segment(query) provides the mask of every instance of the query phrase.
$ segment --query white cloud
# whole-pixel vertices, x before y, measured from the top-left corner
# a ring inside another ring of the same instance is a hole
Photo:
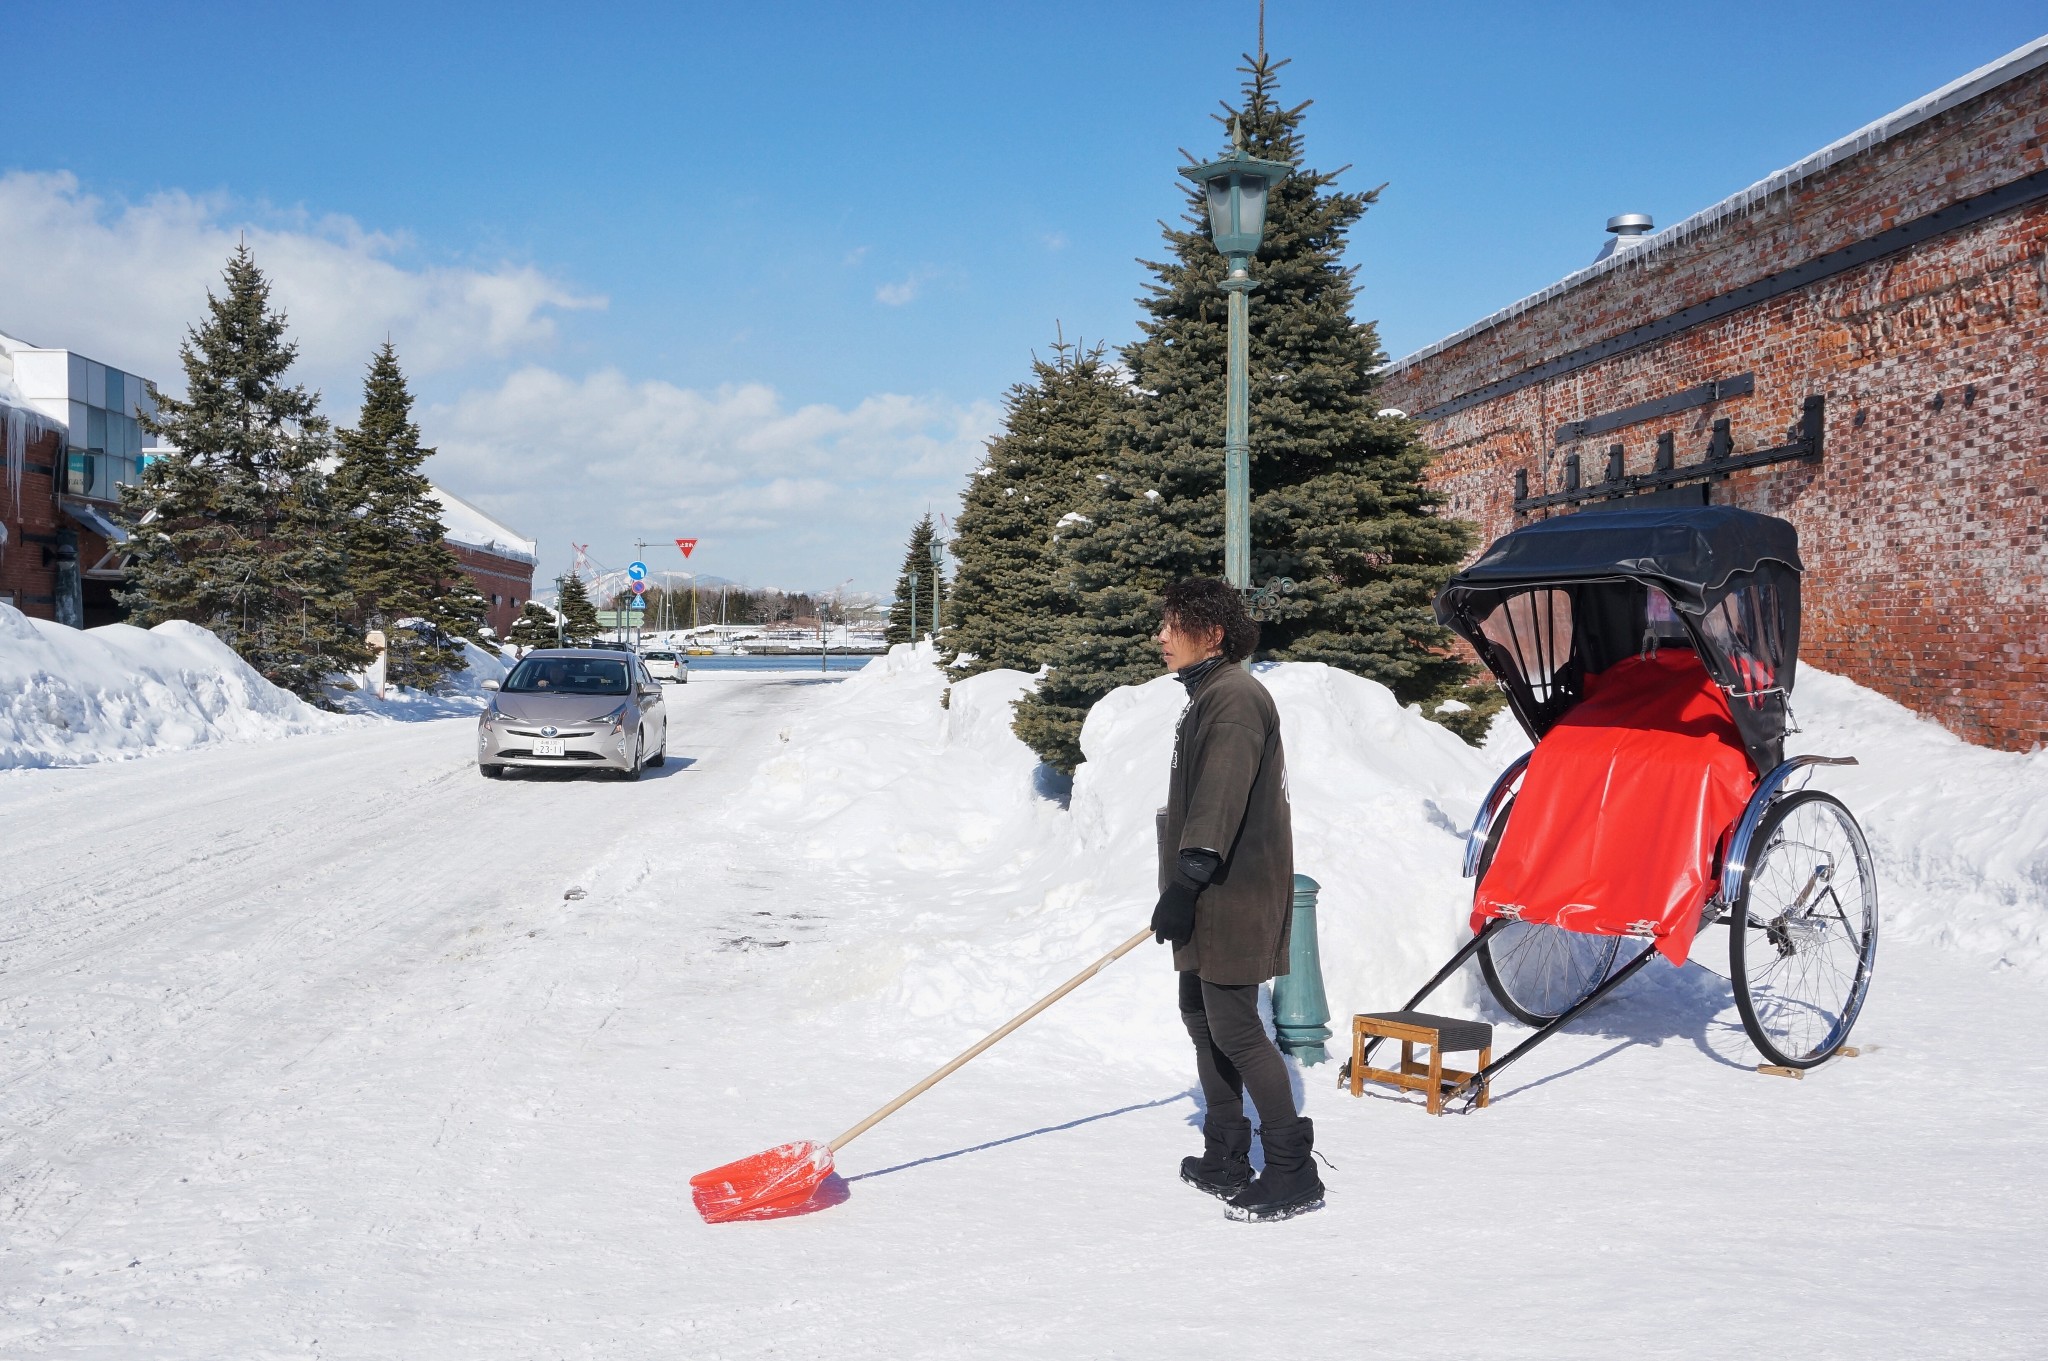
[[[429,471],[441,483],[542,542],[544,576],[567,565],[569,540],[589,542],[598,560],[622,565],[635,538],[701,537],[693,567],[759,584],[823,587],[853,574],[863,586],[891,587],[911,523],[927,507],[950,511],[1000,414],[996,405],[882,394],[844,406],[792,404],[766,383],[699,391],[604,370],[572,378],[534,360],[553,338],[561,310],[605,306],[530,264],[486,268],[412,264],[413,243],[402,235],[370,231],[351,219],[257,209],[220,197],[167,191],[136,202],[109,202],[86,193],[72,174],[0,174],[0,332],[78,351],[154,379],[174,392],[183,386],[175,354],[236,242],[246,236],[301,349],[294,377],[323,391],[328,412],[345,423],[354,417],[363,367],[375,345],[391,334],[411,375],[443,375],[420,386],[423,435],[440,450]],[[925,267],[900,284],[899,306],[942,271]]]
[[[1069,243],[1069,237],[1062,231],[1054,231],[1041,235],[1041,243],[1050,251],[1059,251],[1065,248]]]
[[[938,276],[939,271],[930,267],[921,267],[898,281],[883,284],[876,289],[875,296],[877,301],[889,306],[901,307],[913,301],[920,295],[925,284]]]
[[[440,450],[429,472],[452,489],[542,542],[545,574],[561,569],[570,539],[592,542],[593,557],[616,566],[628,559],[631,540],[695,536],[704,541],[692,563],[708,572],[764,584],[824,586],[851,574],[866,587],[890,587],[911,523],[927,505],[949,512],[1000,416],[993,403],[962,404],[890,394],[869,397],[850,407],[788,404],[771,386],[750,383],[703,392],[605,370],[580,378],[529,365],[490,390],[476,390],[420,413],[424,436]]]
[[[224,197],[166,191],[132,203],[111,204],[83,191],[74,175],[20,172],[0,174],[0,329],[35,343],[73,349],[146,376],[175,391],[183,385],[174,357],[186,329],[202,317],[207,290],[219,291],[223,263],[238,240],[245,238],[273,286],[272,303],[289,314],[289,335],[300,344],[302,379],[326,390],[330,411],[352,412],[362,370],[374,346],[390,334],[410,373],[424,374],[531,351],[553,340],[557,310],[604,307],[605,299],[583,295],[530,265],[506,263],[490,269],[430,265],[411,268],[397,262],[411,244],[404,236],[368,231],[350,218],[248,209]]]

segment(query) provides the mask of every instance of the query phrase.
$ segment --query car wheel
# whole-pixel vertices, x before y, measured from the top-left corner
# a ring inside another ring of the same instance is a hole
[[[483,777],[487,779],[498,779],[503,777],[504,767],[500,765],[483,763],[479,763],[478,769]]]
[[[666,761],[666,729],[664,724],[663,735],[661,745],[657,752],[645,763],[650,767],[659,768],[664,766]]]

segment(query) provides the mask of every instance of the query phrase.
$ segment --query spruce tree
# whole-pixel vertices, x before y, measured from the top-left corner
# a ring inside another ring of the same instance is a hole
[[[556,646],[558,637],[555,613],[536,602],[528,601],[510,628],[506,641],[527,648]]]
[[[120,514],[129,529],[129,574],[120,598],[137,625],[185,619],[212,630],[269,681],[319,703],[330,677],[368,661],[369,653],[354,623],[347,582],[343,519],[321,467],[333,449],[329,426],[317,413],[318,395],[284,381],[297,349],[285,339],[286,317],[268,310],[269,285],[244,244],[226,262],[223,296],[208,295],[208,316],[180,345],[188,393],[180,400],[156,392],[157,416],[144,418],[144,428],[177,451],[152,461],[139,482],[124,489]]]
[[[891,605],[885,630],[885,642],[889,645],[910,642],[929,633],[934,589],[944,591],[931,560],[930,549],[935,533],[932,516],[928,511],[913,529],[896,588],[896,599]],[[910,576],[917,574],[916,604],[917,614],[913,620]]]
[[[1261,656],[1326,662],[1387,684],[1404,702],[1451,694],[1471,672],[1431,613],[1431,599],[1472,542],[1469,527],[1436,514],[1441,503],[1421,479],[1432,453],[1406,418],[1376,415],[1374,370],[1385,360],[1372,323],[1353,320],[1354,270],[1341,263],[1346,235],[1378,195],[1335,189],[1336,176],[1303,165],[1302,105],[1283,109],[1277,101],[1278,62],[1248,57],[1241,106],[1231,110],[1249,152],[1298,166],[1269,193],[1266,233],[1250,271],[1259,286],[1249,299],[1252,578],[1255,584],[1284,576],[1296,583],[1262,625]],[[1167,582],[1192,575],[1222,576],[1224,539],[1223,468],[1227,345],[1226,262],[1213,243],[1199,190],[1189,193],[1184,227],[1164,227],[1170,258],[1155,263],[1139,339],[1122,356],[1142,397],[1127,451],[1061,540],[1065,571],[1082,616],[1052,674],[1019,710],[1018,730],[1048,762],[1067,770],[1078,760],[1079,722],[1108,690],[1158,674],[1156,600]]]
[[[340,460],[332,479],[335,497],[348,514],[345,536],[349,583],[359,627],[385,632],[390,683],[426,690],[436,689],[464,665],[459,640],[475,636],[484,619],[484,602],[447,543],[439,504],[421,467],[434,450],[420,446],[418,427],[409,420],[413,401],[392,344],[387,340],[370,360],[359,423],[339,434]]]
[[[596,609],[578,575],[573,571],[561,580],[556,608],[562,617],[562,636],[569,645],[580,645],[598,638],[603,631]]]
[[[957,566],[944,608],[951,672],[956,678],[999,667],[1035,671],[1061,654],[1063,639],[1076,613],[1075,599],[1060,580],[1056,538],[1068,516],[1088,499],[1091,480],[1110,466],[1134,398],[1115,369],[1103,361],[1103,348],[1083,349],[1056,341],[1051,362],[1033,358],[1031,381],[1014,386],[1007,396],[1004,423],[968,485],[950,547]]]

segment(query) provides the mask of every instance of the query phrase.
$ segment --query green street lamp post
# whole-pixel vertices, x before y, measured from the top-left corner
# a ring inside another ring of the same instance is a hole
[[[1259,285],[1249,277],[1248,265],[1261,244],[1270,189],[1293,171],[1289,163],[1255,158],[1244,150],[1241,126],[1232,120],[1232,151],[1221,160],[1180,169],[1182,175],[1205,189],[1214,245],[1229,263],[1222,287],[1228,295],[1228,385],[1225,451],[1225,579],[1243,591],[1251,586],[1249,527],[1248,370],[1248,293]]]
[[[915,634],[918,623],[918,588],[921,574],[913,570],[907,574],[911,591],[910,602],[910,629],[912,636],[911,641],[914,647],[916,640]]]
[[[932,607],[932,637],[936,648],[940,630],[941,589],[945,546],[943,541],[935,535],[930,542],[930,554],[933,570]]]

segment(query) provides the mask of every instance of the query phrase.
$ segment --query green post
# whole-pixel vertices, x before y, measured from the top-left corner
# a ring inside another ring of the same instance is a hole
[[[1248,293],[1259,285],[1248,276],[1246,257],[1231,258],[1229,274],[1221,286],[1227,293],[1228,336],[1225,459],[1225,581],[1243,591],[1251,587],[1249,531],[1248,360]]]
[[[1325,1044],[1332,1034],[1328,1024],[1330,1014],[1321,973],[1316,913],[1320,884],[1304,874],[1294,875],[1289,973],[1273,980],[1271,1000],[1279,1046],[1305,1066],[1329,1060]]]

